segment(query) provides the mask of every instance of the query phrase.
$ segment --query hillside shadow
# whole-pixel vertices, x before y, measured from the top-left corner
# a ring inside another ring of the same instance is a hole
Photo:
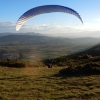
[[[96,75],[100,75],[100,68],[95,68],[90,66],[86,66],[84,67],[80,68],[82,67],[77,67],[74,69],[70,67],[61,69],[58,73],[53,75],[55,77],[60,77],[64,78],[69,77],[80,77],[87,76]]]
[[[54,74],[53,77],[59,77],[63,78],[74,77],[81,77],[86,76],[90,76],[90,75],[78,74],[63,74],[57,73],[59,74]]]
[[[3,78],[0,78],[0,80],[4,80],[15,81],[19,81],[20,79],[20,81],[25,79],[27,76],[20,76],[16,77],[9,77],[5,78],[7,77]]]

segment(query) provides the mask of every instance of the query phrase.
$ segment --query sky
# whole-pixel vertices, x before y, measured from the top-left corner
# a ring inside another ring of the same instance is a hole
[[[16,33],[14,34],[21,33],[31,32],[40,33],[46,35],[61,37],[99,37],[100,39],[100,0],[0,0],[0,33],[9,32]],[[84,24],[81,23],[79,19],[75,16],[70,14],[60,13],[53,13],[43,14],[36,16],[33,18],[32,18],[26,22],[24,24],[19,31],[16,31],[16,24],[20,16],[24,13],[30,9],[38,6],[42,6],[43,5],[60,5],[68,7],[73,9],[79,13],[82,18]]]

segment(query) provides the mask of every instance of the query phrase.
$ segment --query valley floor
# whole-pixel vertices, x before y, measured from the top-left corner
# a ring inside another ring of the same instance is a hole
[[[46,67],[30,68],[14,68],[0,67],[0,100],[100,100],[100,75],[83,76],[79,76],[75,77],[76,76],[70,77],[65,77],[61,76],[58,74],[62,67],[56,67],[50,68],[50,69]]]

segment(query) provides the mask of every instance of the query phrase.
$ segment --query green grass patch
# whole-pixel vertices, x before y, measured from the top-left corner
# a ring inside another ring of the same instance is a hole
[[[61,67],[54,67],[50,69],[46,67],[39,67],[33,68],[35,67],[20,68],[16,68],[0,67],[0,100],[78,100],[76,99],[84,100],[82,99],[91,100],[99,100],[100,98],[100,75],[82,76],[77,77],[73,76],[74,77],[68,77],[58,76],[58,72],[63,68]]]

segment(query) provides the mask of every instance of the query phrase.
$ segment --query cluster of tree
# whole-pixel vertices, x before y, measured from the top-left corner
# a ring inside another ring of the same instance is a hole
[[[74,56],[70,58],[66,57],[61,57],[56,59],[52,59],[54,60],[53,63],[58,66],[66,66],[66,68],[64,68],[58,72],[60,73],[58,74],[69,75],[87,75],[96,74],[100,74],[100,56],[93,56],[86,54],[82,54],[84,55],[80,55]]]
[[[26,67],[26,64],[24,62],[15,60],[0,60],[0,66],[8,67],[19,68]]]

